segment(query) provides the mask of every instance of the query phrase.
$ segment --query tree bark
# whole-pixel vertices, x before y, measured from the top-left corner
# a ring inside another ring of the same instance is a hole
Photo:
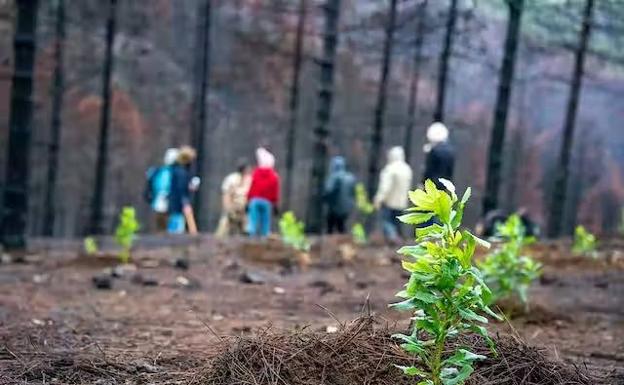
[[[397,0],[390,0],[389,15],[385,30],[385,40],[384,45],[380,79],[374,118],[374,124],[371,139],[371,149],[369,158],[368,177],[368,192],[369,196],[373,196],[377,185],[379,170],[379,161],[382,157],[380,153],[382,148],[384,122],[387,100],[387,89],[392,61],[392,54],[394,39],[394,32],[396,25],[396,18]]]
[[[404,140],[405,151],[406,157],[406,161],[411,164],[412,157],[413,135],[415,121],[415,117],[418,101],[418,89],[420,78],[420,70],[422,59],[422,49],[424,38],[424,33],[425,19],[428,0],[424,0],[420,6],[417,22],[416,29],[413,64],[412,75],[409,92],[408,101],[407,121],[405,129]]]
[[[111,88],[111,80],[114,64],[114,56],[113,49],[116,30],[116,18],[117,0],[109,0],[108,14],[106,30],[106,40],[105,59],[103,71],[102,92],[102,104],[100,116],[100,125],[98,151],[97,155],[95,185],[94,193],[91,204],[91,219],[89,228],[91,234],[102,234],[105,230],[103,226],[103,214],[104,198],[106,186],[106,176],[108,165],[108,150],[110,118]]]
[[[55,43],[54,54],[55,65],[52,92],[52,106],[50,132],[50,141],[48,153],[45,206],[43,235],[48,236],[53,236],[54,232],[55,216],[55,198],[58,163],[58,156],[60,143],[64,87],[64,62],[63,58],[65,39],[65,7],[64,0],[57,0],[56,9]]]
[[[290,116],[286,142],[286,176],[285,185],[284,204],[286,209],[290,209],[291,201],[293,179],[294,157],[296,141],[297,121],[299,102],[300,75],[301,71],[305,21],[306,21],[307,0],[300,0],[299,5],[298,17],[293,64],[293,70],[289,106]]]
[[[204,0],[199,4],[198,23],[198,30],[196,51],[197,57],[196,56],[195,83],[197,88],[195,94],[193,105],[193,115],[191,141],[197,152],[196,167],[196,175],[200,177],[202,182],[194,196],[194,208],[196,220],[199,230],[206,230],[206,218],[204,212],[203,203],[205,198],[204,191],[209,191],[204,187],[209,179],[209,171],[207,167],[206,144],[207,120],[207,98],[209,86],[210,59],[211,41],[210,37],[212,5],[210,0]],[[205,200],[209,203],[209,198]]]
[[[498,198],[500,186],[503,161],[503,151],[508,113],[514,80],[514,72],[521,25],[521,21],[524,4],[524,0],[508,0],[509,18],[507,25],[506,39],[500,74],[498,93],[494,114],[493,126],[490,141],[488,159],[486,188],[481,212],[485,215],[490,211],[498,208]]]
[[[8,249],[25,249],[27,241],[26,239],[29,198],[30,156],[32,133],[33,109],[32,93],[34,76],[33,72],[36,52],[36,33],[38,0],[16,0],[17,13],[14,40],[14,70],[12,80],[7,163],[4,191],[2,218],[0,229],[1,239],[3,246]]]
[[[548,237],[558,237],[561,233],[563,210],[565,205],[569,175],[569,167],[578,107],[581,93],[584,70],[585,59],[591,33],[593,16],[594,0],[586,0],[584,9],[582,27],[579,37],[579,43],[576,50],[574,71],[573,72],[567,109],[563,132],[563,138],[557,168],[555,172],[555,179],[553,191],[550,204],[550,214],[548,226]]]
[[[454,38],[457,15],[457,10],[458,0],[451,0],[446,27],[446,31],[444,43],[440,58],[439,65],[436,108],[434,114],[434,121],[442,122],[444,119],[444,115],[446,91],[449,64]]]
[[[318,61],[321,67],[320,76],[320,86],[318,96],[317,122],[314,131],[314,149],[313,164],[311,176],[311,192],[306,217],[306,222],[308,226],[308,231],[321,234],[323,226],[322,222],[323,216],[323,189],[327,165],[329,125],[334,93],[334,71],[338,39],[338,26],[341,2],[340,0],[327,0],[323,7],[325,14],[325,25],[323,51],[323,59]]]

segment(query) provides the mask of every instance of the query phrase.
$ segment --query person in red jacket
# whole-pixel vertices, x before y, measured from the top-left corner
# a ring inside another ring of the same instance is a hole
[[[280,183],[279,176],[274,170],[275,158],[269,151],[261,147],[256,150],[257,167],[252,174],[251,185],[248,194],[248,232],[250,236],[266,237],[270,234],[272,213],[277,211],[279,200]]]

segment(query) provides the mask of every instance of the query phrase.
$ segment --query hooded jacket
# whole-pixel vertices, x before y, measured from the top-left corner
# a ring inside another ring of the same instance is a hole
[[[426,156],[425,171],[423,180],[431,179],[436,184],[439,189],[445,189],[438,179],[441,178],[452,180],[453,176],[455,157],[455,153],[452,145],[445,141],[440,143],[435,144],[427,154]]]
[[[270,152],[263,148],[259,148],[256,152],[258,166],[252,174],[251,183],[247,197],[248,201],[254,198],[266,199],[275,206],[279,203],[280,180],[278,175],[274,170],[275,158]]]
[[[405,155],[402,147],[394,147],[388,151],[388,163],[382,170],[380,174],[379,185],[374,201],[378,206],[383,205],[391,209],[398,210],[405,209],[408,205],[408,193],[412,186],[412,178],[413,176],[411,167],[405,161]]]
[[[343,157],[337,156],[331,159],[330,168],[330,172],[325,184],[324,193],[325,202],[327,203],[329,212],[338,216],[348,216],[353,209],[355,202],[355,178],[353,174],[347,171],[346,166],[346,162]]]

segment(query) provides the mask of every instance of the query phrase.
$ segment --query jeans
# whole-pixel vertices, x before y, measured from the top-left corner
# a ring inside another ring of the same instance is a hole
[[[171,213],[168,220],[167,229],[168,233],[173,234],[184,234],[186,227],[186,223],[185,218],[183,213]]]
[[[347,215],[340,215],[330,212],[327,218],[327,233],[332,235],[335,231],[340,234],[345,234],[346,230]]]
[[[248,213],[249,217],[248,226],[248,234],[253,237],[257,236],[262,237],[266,237],[269,235],[271,227],[272,205],[270,201],[260,198],[252,198],[249,203]]]
[[[384,236],[386,240],[393,241],[399,241],[402,236],[401,226],[401,222],[396,218],[403,213],[403,210],[392,209],[384,206],[381,210],[381,215],[382,225]]]

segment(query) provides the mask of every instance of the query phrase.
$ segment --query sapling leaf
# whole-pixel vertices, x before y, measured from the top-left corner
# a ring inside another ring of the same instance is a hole
[[[397,365],[396,367],[404,372],[404,374],[405,374],[409,376],[414,376],[427,377],[427,373],[422,370],[418,368],[413,366],[407,367],[403,366],[399,366]]]
[[[410,212],[412,213],[405,214],[398,217],[401,222],[407,224],[418,225],[426,222],[430,220],[435,214],[430,212],[429,213],[421,212]]]

